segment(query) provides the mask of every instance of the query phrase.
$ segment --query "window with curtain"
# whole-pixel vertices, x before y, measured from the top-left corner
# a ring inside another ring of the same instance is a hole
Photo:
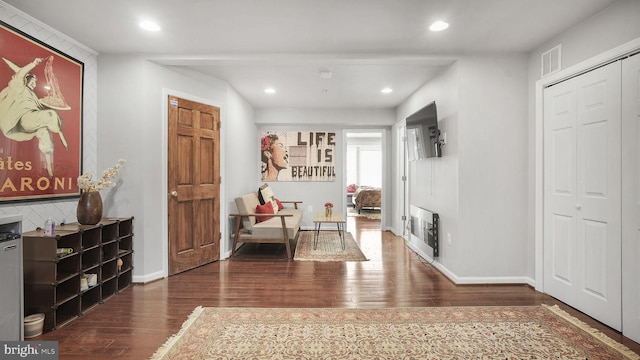
[[[366,186],[382,187],[382,157],[381,140],[379,136],[371,136],[371,134],[365,134],[359,137],[357,133],[354,137],[349,137],[347,145],[347,159],[346,174],[347,184],[368,185]]]
[[[366,148],[361,148],[359,152],[358,165],[359,170],[358,173],[358,185],[367,185],[377,187],[381,187],[382,172],[381,161],[382,159],[381,148],[374,149]]]

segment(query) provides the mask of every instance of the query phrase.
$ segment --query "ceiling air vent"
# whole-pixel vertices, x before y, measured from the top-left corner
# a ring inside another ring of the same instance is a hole
[[[560,71],[561,67],[561,45],[558,45],[545,52],[541,56],[541,61],[542,77],[544,77],[554,73]]]

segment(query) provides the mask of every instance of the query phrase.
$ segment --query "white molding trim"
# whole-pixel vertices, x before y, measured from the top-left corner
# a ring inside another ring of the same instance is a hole
[[[384,231],[388,231],[392,233],[395,236],[402,238],[402,233],[401,235],[397,235],[398,233],[396,229],[393,226],[389,225],[391,226],[386,226],[384,229]],[[404,238],[403,239],[404,241]]]
[[[544,275],[543,242],[543,197],[544,193],[543,184],[544,167],[543,160],[543,92],[545,87],[562,81],[589,71],[608,63],[624,57],[640,50],[640,37],[630,41],[598,55],[537,81],[535,85],[535,204],[535,228],[534,232],[535,244],[535,289],[544,293],[544,285],[543,281]]]
[[[157,272],[141,276],[134,275],[132,278],[132,282],[135,283],[142,283],[142,284],[146,283],[160,279],[166,278],[167,276],[163,274],[163,271],[159,271]]]
[[[428,262],[432,266],[438,270],[446,277],[456,285],[487,284],[526,284],[534,287],[535,280],[528,277],[460,277],[453,273],[446,267],[416,247],[410,242],[405,242],[407,246]]]

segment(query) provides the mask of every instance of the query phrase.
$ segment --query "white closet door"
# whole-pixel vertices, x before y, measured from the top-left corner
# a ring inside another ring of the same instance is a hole
[[[616,62],[545,89],[544,103],[545,149],[544,162],[545,210],[544,221],[544,291],[613,328],[620,330],[622,325],[621,292],[621,198],[621,157],[620,62]]]
[[[640,283],[637,279],[640,272],[640,144],[640,54],[622,61],[622,185],[622,247],[623,251],[622,255],[623,311],[623,335],[640,343]]]
[[[576,190],[576,84],[577,80],[571,79],[544,90],[544,239],[543,243],[544,253],[544,291],[549,294],[569,304],[577,303],[578,285],[576,266],[576,222],[575,218]]]

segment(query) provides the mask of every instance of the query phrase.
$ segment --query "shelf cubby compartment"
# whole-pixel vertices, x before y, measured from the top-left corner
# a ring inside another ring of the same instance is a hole
[[[129,252],[133,250],[133,235],[123,236],[119,241],[119,252],[121,253],[125,252]]]
[[[61,304],[56,306],[54,311],[55,317],[55,324],[54,329],[62,326],[79,316],[80,312],[80,297],[74,297],[65,302]]]
[[[102,269],[101,278],[103,283],[104,282],[108,281],[111,279],[116,277],[117,273],[117,263],[115,259],[112,260],[104,263],[103,262]]]
[[[122,266],[120,268],[119,272],[121,273],[129,270],[132,268],[133,260],[133,253],[129,253],[121,257],[122,262]]]
[[[59,261],[54,260],[50,261],[38,260],[34,261],[30,260],[25,260],[24,281],[28,283],[54,285],[74,276],[80,269],[80,258],[77,254],[73,254]]]
[[[125,236],[132,235],[133,233],[133,218],[128,218],[124,219],[119,219],[118,223],[119,227],[119,237],[123,237]]]
[[[66,234],[63,233],[55,236],[56,242],[56,248],[69,248],[73,249],[72,253],[78,253],[81,249],[81,242],[80,244],[81,239],[79,235],[74,233]]]
[[[91,249],[101,244],[102,237],[100,227],[96,227],[92,228],[86,228],[81,231],[82,239],[82,245],[83,249]]]
[[[116,277],[112,277],[112,278],[102,283],[101,287],[103,300],[117,293],[117,279]]]
[[[60,231],[54,236],[44,236],[44,232],[41,230],[37,230],[23,234],[23,239],[31,245],[23,248],[23,255],[24,259],[35,260],[41,260],[52,261],[57,259],[57,248],[72,248],[74,253],[80,252],[81,246],[81,239],[80,234]]]
[[[118,256],[118,244],[117,240],[115,240],[110,242],[102,245],[102,262],[106,262],[110,261],[114,259]]]
[[[81,295],[81,312],[84,312],[97,305],[100,303],[102,297],[101,294],[101,286],[96,285],[83,292]]]
[[[72,298],[77,296],[80,290],[80,276],[81,275],[77,274],[69,279],[65,281],[58,283],[56,287],[54,305],[58,305],[67,301]]]
[[[56,261],[56,269],[53,271],[56,275],[56,283],[64,281],[67,278],[77,273],[80,269],[80,261],[81,257],[76,253],[61,258]],[[46,279],[46,276],[41,277]]]
[[[86,271],[95,267],[99,265],[101,261],[100,262],[100,257],[101,251],[100,247],[95,247],[83,252],[82,255],[82,271]]]
[[[118,292],[120,292],[131,285],[132,283],[132,277],[133,267],[130,267],[130,268],[124,271],[120,272],[119,276],[118,277]]]
[[[118,229],[118,222],[106,221],[105,221],[101,223],[102,227],[102,241],[103,243],[108,242],[115,240],[117,240],[119,236]]]

